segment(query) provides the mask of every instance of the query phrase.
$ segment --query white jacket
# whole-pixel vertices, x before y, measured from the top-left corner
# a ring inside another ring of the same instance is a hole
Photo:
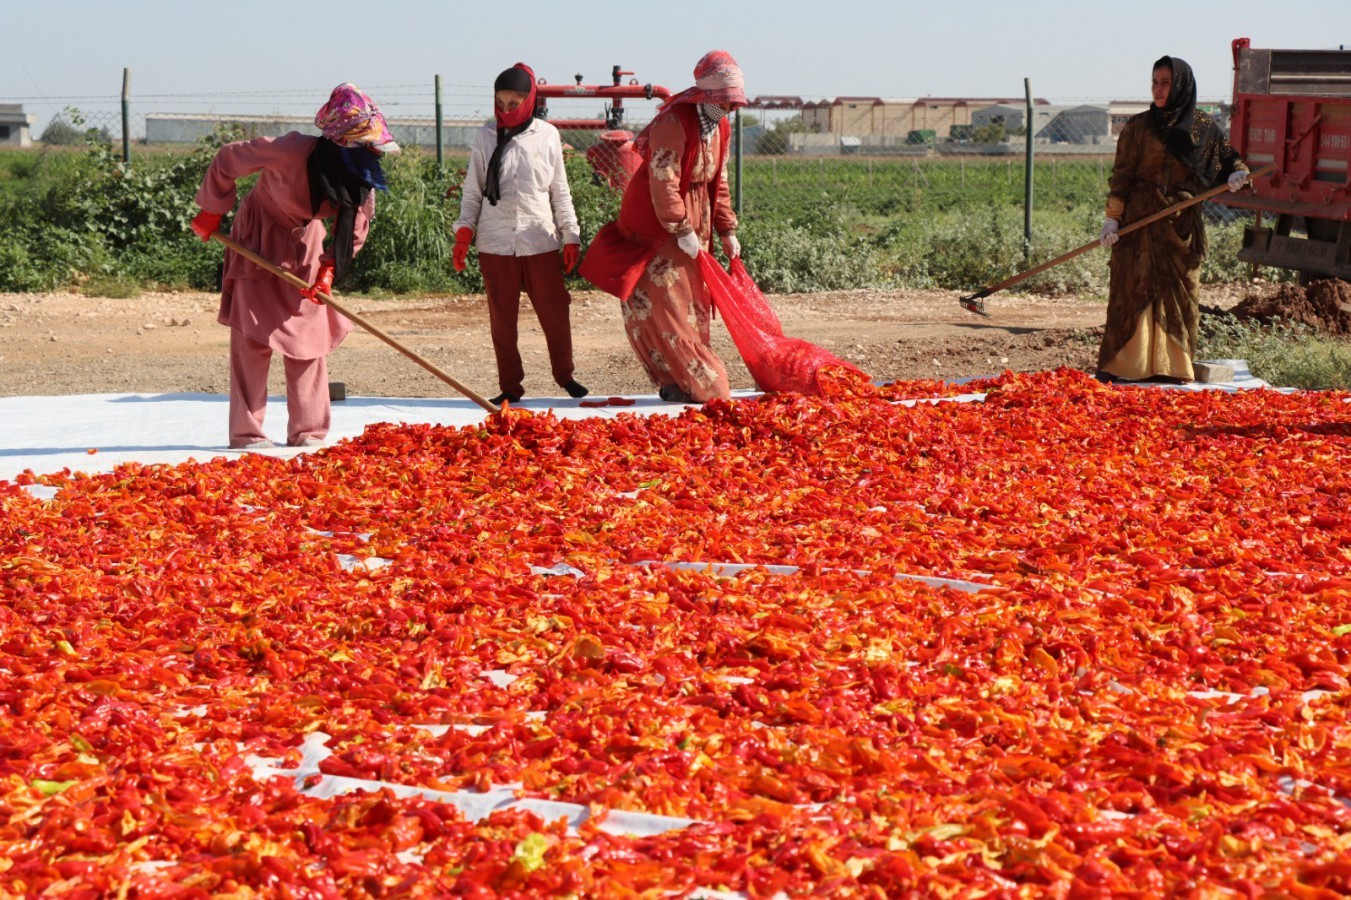
[[[495,207],[483,199],[488,162],[497,144],[496,124],[486,125],[475,137],[468,168],[462,188],[460,214],[453,228],[469,227],[475,231],[477,248],[482,254],[526,256],[559,250],[562,243],[581,244],[580,232],[564,167],[561,139],[558,130],[546,121],[533,119],[527,128],[509,142],[503,151],[500,174],[501,196]]]

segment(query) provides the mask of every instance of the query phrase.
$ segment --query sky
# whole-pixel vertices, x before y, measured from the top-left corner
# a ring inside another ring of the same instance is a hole
[[[130,69],[133,112],[310,113],[342,80],[358,83],[391,115],[431,116],[434,75],[441,74],[446,118],[487,116],[492,78],[519,59],[554,84],[581,73],[586,83],[607,83],[616,63],[640,80],[679,90],[691,84],[693,64],[707,49],[727,49],[739,60],[749,95],[918,97],[923,96],[1021,97],[1028,77],[1035,96],[1060,103],[1147,98],[1151,63],[1163,53],[1185,58],[1195,70],[1201,99],[1221,99],[1232,93],[1231,39],[1245,35],[1255,47],[1329,49],[1351,44],[1351,5],[1345,0],[1232,0],[1220,3],[1015,0],[993,3],[956,0],[777,0],[773,2],[502,2],[243,0],[210,3],[199,0],[0,0],[0,103],[20,102],[43,123],[69,105],[90,112],[117,110],[124,66]],[[597,113],[590,106],[553,113]],[[667,21],[678,14],[687,26]]]

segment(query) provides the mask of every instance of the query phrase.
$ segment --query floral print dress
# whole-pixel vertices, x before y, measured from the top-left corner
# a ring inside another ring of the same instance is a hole
[[[677,116],[667,115],[654,122],[650,135],[649,185],[654,211],[668,235],[648,264],[628,300],[622,303],[625,331],[638,358],[655,386],[677,385],[697,401],[730,397],[725,365],[710,346],[710,300],[696,261],[678,247],[677,237],[693,230],[706,250],[713,234],[734,233],[737,223],[725,177],[719,177],[720,163],[727,151],[718,128],[700,142],[687,192],[680,192],[682,159],[687,146],[685,127]],[[710,205],[709,181],[719,178],[715,201]]]

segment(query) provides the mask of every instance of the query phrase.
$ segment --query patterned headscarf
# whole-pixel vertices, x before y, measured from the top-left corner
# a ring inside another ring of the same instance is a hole
[[[314,121],[325,137],[341,147],[377,147],[384,153],[397,153],[400,149],[393,139],[383,115],[372,99],[353,84],[343,83],[334,88],[329,99],[317,112]]]
[[[744,80],[742,72],[735,59],[727,51],[713,50],[703,56],[694,67],[695,85],[671,97],[663,108],[682,103],[721,104],[736,106],[745,106],[747,101],[744,92]]]
[[[713,50],[704,55],[696,64],[694,71],[695,85],[673,96],[663,104],[657,115],[640,133],[634,143],[635,150],[647,157],[649,136],[653,126],[661,116],[668,114],[679,104],[696,104],[701,137],[708,139],[722,117],[704,107],[715,105],[745,106],[744,81],[741,69],[730,53],[722,50]]]

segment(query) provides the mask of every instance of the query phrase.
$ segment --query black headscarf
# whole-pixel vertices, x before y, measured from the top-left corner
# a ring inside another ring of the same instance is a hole
[[[505,90],[513,91],[526,96],[521,109],[513,114],[497,114],[497,143],[487,165],[483,196],[495,207],[501,196],[500,173],[502,155],[506,146],[512,139],[526,130],[532,122],[536,94],[533,72],[523,64],[519,64],[500,73],[494,83],[494,93]]]
[[[1153,69],[1170,68],[1173,72],[1171,88],[1165,107],[1151,105],[1149,110],[1151,121],[1170,153],[1208,186],[1216,186],[1232,174],[1239,159],[1221,128],[1210,116],[1196,108],[1197,90],[1192,68],[1181,58],[1164,56],[1154,63]]]
[[[356,211],[365,203],[372,189],[386,190],[387,186],[377,153],[367,147],[342,147],[329,139],[320,137],[307,160],[312,215],[316,216],[326,200],[337,209],[333,240],[334,272],[335,280],[340,282],[349,271],[354,254],[354,238]]]

